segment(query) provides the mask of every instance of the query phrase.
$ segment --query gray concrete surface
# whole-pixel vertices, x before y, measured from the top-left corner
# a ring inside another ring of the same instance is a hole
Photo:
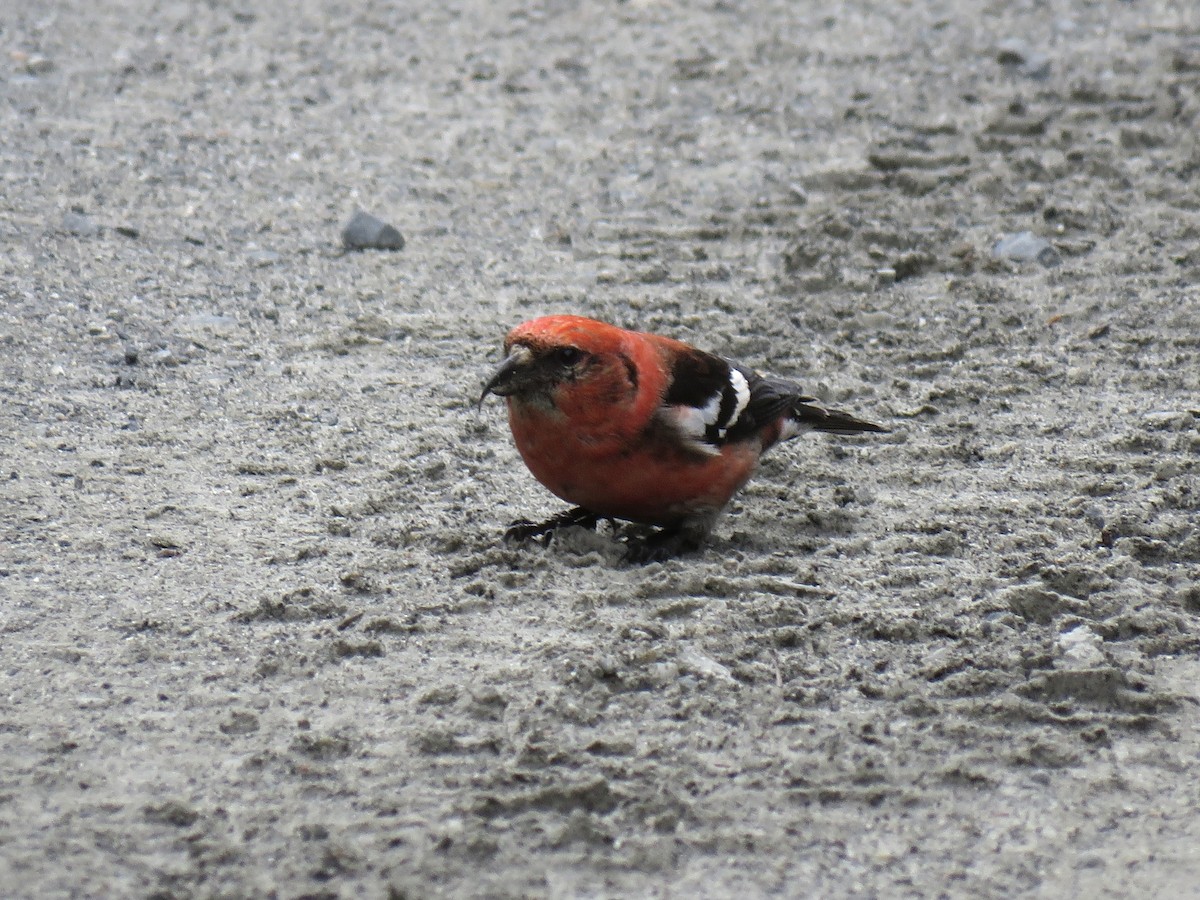
[[[1200,897],[1200,662],[1200,287],[1200,19],[1193,3],[546,2],[203,4],[32,0],[0,14],[0,882],[12,897]],[[547,311],[582,313],[674,335],[806,384],[823,397],[894,428],[887,437],[810,438],[774,452],[699,557],[629,569],[612,535],[572,533],[546,550],[500,547],[505,525],[562,508],[521,467],[497,403],[472,405],[509,326]],[[340,231],[359,207],[400,229],[404,250],[344,253]]]

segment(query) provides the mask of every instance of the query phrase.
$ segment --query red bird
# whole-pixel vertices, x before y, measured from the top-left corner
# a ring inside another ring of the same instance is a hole
[[[847,434],[888,430],[841,411],[823,408],[789,381],[764,377],[750,369],[671,338],[628,330],[579,316],[557,315],[531,320],[512,329],[503,345],[507,357],[483,388],[479,403],[490,393],[507,398],[510,426],[517,448],[533,475],[554,494],[576,506],[542,523],[517,522],[506,532],[506,539],[528,540],[574,524],[594,528],[600,518],[620,519],[661,527],[642,542],[630,543],[627,555],[631,561],[658,560],[698,548],[724,507],[753,474],[762,452],[807,430]]]

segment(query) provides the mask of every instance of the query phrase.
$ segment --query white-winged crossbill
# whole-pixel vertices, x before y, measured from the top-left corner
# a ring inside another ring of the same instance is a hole
[[[506,539],[527,540],[573,524],[594,528],[599,519],[620,519],[660,527],[649,538],[629,545],[628,556],[633,561],[655,560],[698,548],[722,510],[755,471],[761,455],[774,444],[810,430],[847,434],[888,430],[849,414],[820,406],[790,381],[762,376],[751,369],[670,338],[631,331],[583,317],[556,314],[523,323],[510,331],[504,343],[505,359],[484,387],[479,403],[490,393],[506,397],[511,429],[518,450],[533,475],[552,492],[576,507],[541,523],[516,522],[506,534]]]

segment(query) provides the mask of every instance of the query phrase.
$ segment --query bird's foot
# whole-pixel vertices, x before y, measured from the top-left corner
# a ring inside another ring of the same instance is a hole
[[[696,552],[700,547],[700,541],[693,535],[680,528],[660,529],[643,537],[630,536],[627,540],[624,561],[631,564],[639,565],[665,561],[685,553]]]
[[[545,547],[555,531],[569,527],[578,526],[594,530],[602,517],[581,507],[575,507],[555,515],[540,523],[534,523],[527,520],[519,520],[511,524],[505,533],[503,538],[506,543],[524,543],[538,538]]]

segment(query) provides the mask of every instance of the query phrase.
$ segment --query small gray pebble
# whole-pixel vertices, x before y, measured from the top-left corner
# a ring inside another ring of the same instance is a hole
[[[342,239],[344,247],[348,250],[376,249],[385,250],[401,250],[405,245],[405,239],[396,228],[361,210],[357,210],[343,230]]]
[[[1047,54],[1033,49],[1026,41],[1016,36],[1001,41],[996,46],[996,59],[1002,65],[1016,70],[1024,76],[1039,80],[1047,77],[1051,69],[1051,61]]]
[[[65,214],[62,220],[62,227],[69,234],[81,237],[92,237],[98,235],[101,230],[100,226],[93,222],[87,215],[73,211]]]
[[[278,252],[267,249],[254,249],[247,252],[247,257],[252,264],[258,267],[263,267],[272,265],[280,260],[281,256]]]
[[[27,73],[34,76],[38,76],[50,73],[56,68],[55,62],[48,58],[34,55],[28,58],[25,64],[25,69]]]
[[[1025,64],[1033,52],[1029,44],[1019,37],[1012,37],[1001,40],[996,46],[996,53],[997,61],[1003,65],[1017,66]]]
[[[1052,67],[1050,58],[1047,54],[1035,51],[1028,58],[1019,71],[1026,76],[1035,80],[1043,80],[1049,77]]]
[[[993,257],[1020,262],[1027,262],[1035,260],[1048,267],[1059,265],[1061,261],[1058,253],[1050,243],[1028,231],[1002,237],[992,248]]]

